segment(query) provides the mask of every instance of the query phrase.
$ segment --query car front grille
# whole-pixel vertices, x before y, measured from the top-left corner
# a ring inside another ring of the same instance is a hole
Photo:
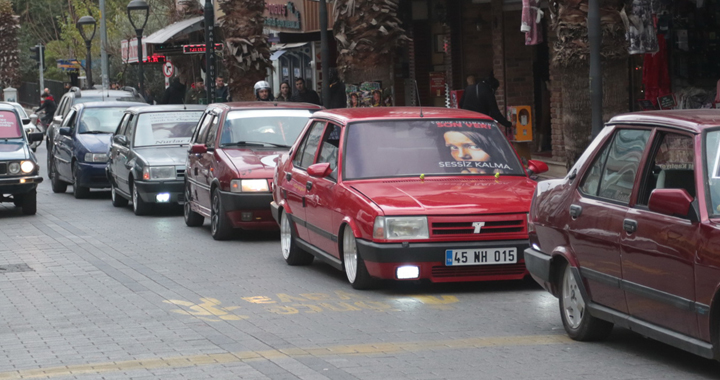
[[[4,162],[0,162],[0,175],[7,175],[7,171],[8,163]]]
[[[527,234],[527,220],[525,214],[512,214],[510,215],[484,215],[462,216],[443,216],[429,217],[431,237],[462,237],[486,239],[502,238],[507,235]],[[482,224],[478,229],[478,223]]]
[[[176,174],[176,178],[181,180],[185,178],[185,169],[177,169]]]
[[[512,276],[519,276],[524,274],[526,270],[524,262],[515,264],[491,265],[459,266],[432,266],[432,277],[437,278],[470,277]]]

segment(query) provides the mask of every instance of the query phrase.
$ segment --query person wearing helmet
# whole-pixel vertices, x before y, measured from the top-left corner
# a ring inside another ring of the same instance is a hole
[[[254,86],[254,90],[256,97],[257,101],[273,101],[274,99],[271,89],[270,84],[266,81],[258,81]]]

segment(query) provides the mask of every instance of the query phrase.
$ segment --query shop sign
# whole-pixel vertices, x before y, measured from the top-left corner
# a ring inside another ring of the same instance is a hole
[[[301,29],[300,16],[300,12],[292,1],[285,4],[265,4],[265,26],[279,28],[299,30]]]
[[[206,45],[204,44],[197,44],[193,45],[183,45],[183,53],[186,54],[202,54],[206,52]],[[221,43],[216,43],[215,45],[215,49],[216,51],[224,49],[223,48],[223,44]]]
[[[64,72],[77,72],[79,71],[81,67],[79,62],[75,59],[58,59],[56,60],[57,68],[60,70]]]
[[[121,53],[122,63],[126,64],[129,63],[137,63],[138,61],[137,52],[138,54],[137,38],[134,38],[130,40],[121,40]],[[144,42],[142,47],[143,51],[143,62],[147,62],[147,46]]]
[[[658,98],[658,104],[661,110],[665,110],[674,109],[677,105],[677,101],[674,95],[675,94],[670,94],[659,97]]]
[[[445,72],[430,72],[430,89],[433,96],[438,97],[442,97],[445,90]]]

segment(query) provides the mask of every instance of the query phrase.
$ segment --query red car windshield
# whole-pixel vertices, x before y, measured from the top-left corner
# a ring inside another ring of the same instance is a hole
[[[22,132],[19,121],[15,113],[10,111],[0,111],[0,138],[6,139],[13,138],[18,138],[22,137]]]
[[[477,120],[403,120],[395,121],[363,122],[350,124],[345,138],[346,144],[343,163],[344,179],[382,178],[402,176],[438,175],[493,175],[497,173],[505,175],[526,175],[515,153],[504,136],[493,122]]]

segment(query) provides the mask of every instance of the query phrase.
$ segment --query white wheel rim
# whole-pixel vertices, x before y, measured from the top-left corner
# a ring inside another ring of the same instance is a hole
[[[117,202],[116,201],[116,196],[115,189],[114,185],[111,185],[111,198],[113,203]]]
[[[346,227],[343,234],[343,254],[345,271],[348,279],[350,283],[354,283],[356,279],[357,273],[357,248],[355,239],[350,228]]]
[[[219,226],[220,200],[218,195],[214,193],[211,209],[211,226],[212,234],[214,235],[218,232]]]
[[[288,216],[284,211],[281,217],[281,247],[283,258],[287,260],[289,258],[291,242],[292,237],[291,234],[291,228]]]
[[[190,204],[190,197],[189,199],[190,192],[187,186],[186,185],[185,193],[184,212],[184,216],[187,221],[189,219],[191,214],[190,214],[192,210]]]
[[[136,186],[133,185],[133,192],[132,196],[133,200],[133,208],[136,212],[137,211],[138,205],[138,198],[139,198]]]
[[[563,312],[566,320],[569,326],[574,329],[578,328],[582,321],[585,311],[585,303],[574,276],[572,274],[570,266],[567,266],[564,274],[562,291],[563,303]]]

